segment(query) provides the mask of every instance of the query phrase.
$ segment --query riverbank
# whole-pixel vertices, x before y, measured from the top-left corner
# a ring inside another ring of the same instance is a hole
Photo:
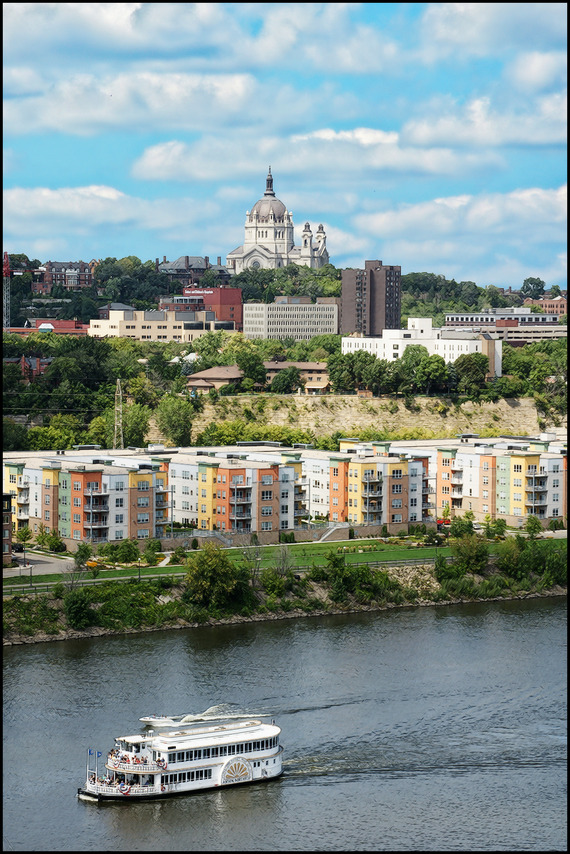
[[[191,628],[212,628],[221,626],[335,615],[344,615],[433,606],[445,606],[490,601],[507,601],[538,598],[567,597],[567,588],[557,584],[547,588],[541,587],[539,580],[527,585],[523,583],[518,590],[514,589],[504,595],[464,596],[442,597],[442,587],[432,576],[434,598],[414,597],[413,593],[414,587],[407,587],[408,594],[415,601],[394,602],[390,601],[363,603],[356,602],[352,596],[346,603],[334,603],[322,585],[313,584],[310,592],[320,597],[323,607],[291,607],[284,610],[277,608],[269,611],[265,605],[260,605],[263,610],[250,614],[236,614],[216,618],[212,617],[199,620],[187,620],[180,618],[160,625],[126,626],[115,628],[94,625],[81,630],[62,627],[52,633],[43,631],[27,634],[6,631],[7,625],[5,618],[3,645],[10,646],[57,641],[87,639],[109,636],[132,635],[151,632],[160,632]],[[477,576],[473,576],[466,580],[478,587],[490,580]],[[36,601],[40,598],[44,599],[46,608],[52,607],[56,600],[51,599],[51,607],[46,597],[33,597]],[[64,620],[63,607],[58,610],[60,619]],[[428,573],[423,573],[422,582],[426,584]],[[395,578],[400,574],[396,567],[392,572]],[[409,582],[409,568],[401,568],[406,574]],[[520,585],[510,582],[512,588]],[[171,592],[170,601],[174,600]]]

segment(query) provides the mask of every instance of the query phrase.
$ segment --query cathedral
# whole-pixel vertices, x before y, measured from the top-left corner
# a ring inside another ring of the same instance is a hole
[[[314,237],[308,222],[304,225],[301,247],[294,247],[294,227],[292,214],[276,196],[273,187],[273,178],[269,167],[264,195],[246,214],[244,243],[228,254],[226,260],[227,271],[235,275],[247,269],[272,269],[284,267],[291,263],[318,269],[329,263],[329,257],[326,247],[326,234],[321,223]]]

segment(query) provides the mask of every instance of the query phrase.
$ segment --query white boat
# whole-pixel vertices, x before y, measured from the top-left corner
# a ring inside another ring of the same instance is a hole
[[[99,752],[90,750],[88,754],[86,781],[76,794],[80,799],[93,801],[160,798],[238,784],[269,780],[281,775],[283,749],[279,742],[280,728],[273,722],[267,723],[255,718],[234,723],[224,719],[189,726],[182,729],[117,737],[113,748],[106,756],[100,773],[98,762]],[[89,758],[95,754],[95,768],[89,769]]]

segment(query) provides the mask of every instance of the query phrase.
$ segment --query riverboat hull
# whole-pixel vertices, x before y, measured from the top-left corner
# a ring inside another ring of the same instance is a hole
[[[254,782],[267,782],[282,775],[282,747],[279,742],[280,729],[272,720],[270,724],[257,719],[234,722],[223,720],[196,723],[183,729],[165,732],[140,734],[115,738],[115,746],[104,759],[105,776],[98,776],[98,761],[95,769],[87,769],[86,782],[76,791],[79,799],[92,802],[149,800],[190,794]],[[89,749],[88,755],[98,758],[103,754]]]
[[[82,801],[94,803],[115,802],[121,801],[125,803],[142,800],[154,800],[170,798],[176,798],[185,796],[202,794],[217,789],[225,789],[237,785],[243,786],[264,783],[269,783],[283,775],[283,769],[278,774],[268,777],[246,781],[239,783],[232,783],[216,784],[201,788],[175,791],[169,791],[129,796],[124,795],[116,792],[107,794],[90,792],[84,788],[79,787],[77,791],[77,798]]]

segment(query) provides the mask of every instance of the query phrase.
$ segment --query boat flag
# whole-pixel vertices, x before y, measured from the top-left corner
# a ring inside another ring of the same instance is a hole
[[[102,756],[102,752],[97,752],[97,758],[101,757]]]
[[[93,755],[94,753],[93,749],[89,748],[88,751],[88,755]]]

